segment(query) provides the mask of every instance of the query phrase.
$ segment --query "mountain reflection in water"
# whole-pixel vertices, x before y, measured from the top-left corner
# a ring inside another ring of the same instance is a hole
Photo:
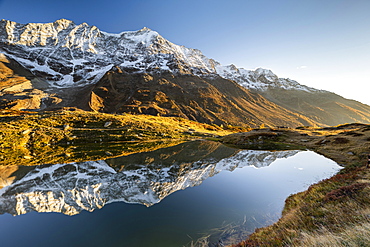
[[[224,245],[240,242],[257,227],[261,227],[274,222],[279,218],[286,198],[290,194],[307,189],[309,185],[332,175],[341,168],[332,161],[310,151],[282,151],[276,152],[233,149],[216,142],[206,141],[192,141],[166,148],[104,160],[61,164],[50,164],[39,166],[0,166],[0,230],[1,246],[65,246],[156,246],[165,247],[188,246],[216,246],[221,240]],[[22,238],[15,237],[18,232],[22,232]]]
[[[261,167],[270,165],[275,159],[290,157],[299,151],[270,152],[266,151],[240,150],[227,147],[217,142],[205,141],[192,141],[175,146],[145,153],[140,153],[106,160],[61,164],[47,165],[32,167],[23,167],[13,172],[11,176],[16,178],[0,191],[0,213],[9,213],[13,215],[24,214],[31,211],[44,212],[58,212],[69,215],[74,215],[79,213],[83,210],[91,211],[100,208],[109,203],[120,201],[128,203],[142,204],[148,206],[158,203],[173,192],[187,188],[200,185],[204,180],[224,170],[231,171],[239,167],[250,166]]]

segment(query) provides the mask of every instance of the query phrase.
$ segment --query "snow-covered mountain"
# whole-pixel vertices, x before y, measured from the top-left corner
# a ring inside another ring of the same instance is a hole
[[[41,24],[37,23],[23,24],[2,20],[0,24],[0,47],[6,55],[15,60],[36,74],[46,74],[49,82],[54,86],[67,87],[96,82],[108,71],[114,66],[142,72],[161,70],[188,72],[193,69],[200,73],[204,72],[210,73],[216,62],[203,56],[199,50],[191,49],[176,45],[166,40],[156,32],[146,28],[137,31],[112,34],[100,31],[97,27],[89,25],[85,23],[78,25],[68,20],[62,19],[52,23]]]
[[[291,88],[310,91],[315,89],[304,86],[292,80],[279,78],[269,70],[260,68],[255,70],[237,69],[234,65],[224,66],[212,59],[205,57],[201,51],[174,44],[165,39],[156,32],[146,28],[136,31],[123,32],[119,34],[112,34],[101,31],[96,27],[83,23],[78,25],[68,20],[62,19],[54,22],[45,24],[37,23],[21,24],[5,20],[0,21],[0,51],[32,71],[35,75],[42,74],[52,86],[61,87],[69,87],[85,85],[97,82],[103,75],[113,67],[117,67],[135,72],[154,72],[171,71],[172,73],[193,74],[200,76],[207,76],[218,75],[224,78],[236,81],[246,88],[264,90],[269,87],[276,87]]]
[[[119,164],[115,161],[93,161],[76,163],[36,166],[20,179],[13,182],[0,190],[0,214],[9,213],[13,215],[18,215],[33,211],[42,212],[58,212],[69,215],[75,215],[84,210],[91,211],[102,207],[107,204],[120,201],[128,203],[142,204],[148,206],[154,205],[172,193],[186,188],[200,185],[203,181],[225,170],[231,171],[245,166],[264,167],[269,165],[277,159],[293,156],[300,151],[285,151],[277,152],[244,150],[228,157],[223,156],[218,149],[199,142],[201,151],[190,151],[197,157],[204,157],[190,162],[178,158],[182,157],[179,153],[185,152],[184,145],[180,146],[177,153],[172,153],[173,147],[162,151],[162,158],[166,153],[176,157],[171,158],[172,165],[163,164],[164,160],[156,160],[157,155],[153,155],[152,159],[157,161],[149,164],[137,163],[127,163]],[[127,162],[131,157],[123,157],[119,162]],[[117,165],[129,166],[129,169],[120,169]],[[107,164],[112,162],[116,163],[114,167]],[[135,156],[142,156],[142,154],[136,154]]]
[[[261,91],[265,91],[270,88],[279,88],[289,90],[299,90],[309,92],[320,92],[324,91],[316,89],[300,84],[296,81],[292,80],[288,78],[280,78],[269,69],[258,68],[254,70],[249,70],[241,68],[238,68],[234,65],[230,65],[226,66],[216,66],[216,73],[222,77],[228,79],[233,80],[237,82],[244,87],[248,89],[253,89]]]
[[[68,20],[63,19],[50,23],[36,23],[22,24],[5,20],[0,20],[0,109],[25,110],[52,110],[65,107],[72,107],[109,113],[120,113],[124,112],[168,116],[178,116],[201,122],[217,124],[245,125],[257,127],[263,124],[270,126],[335,125],[351,122],[370,123],[370,107],[359,102],[346,99],[333,93],[304,86],[293,80],[279,77],[270,70],[261,68],[249,70],[230,65],[225,66],[203,55],[201,51],[174,44],[164,38],[156,32],[146,28],[137,31],[123,32],[119,34],[109,34],[85,23],[79,25]]]

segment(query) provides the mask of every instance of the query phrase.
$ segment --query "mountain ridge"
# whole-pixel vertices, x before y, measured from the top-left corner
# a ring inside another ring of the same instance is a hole
[[[65,19],[61,19],[51,23],[38,23],[20,24],[4,20],[0,21],[0,25],[5,26],[6,33],[0,33],[1,43],[6,43],[14,45],[29,46],[43,50],[54,41],[54,45],[57,49],[64,48],[70,49],[71,53],[70,57],[75,61],[73,65],[81,65],[83,59],[89,59],[91,54],[95,54],[103,56],[108,56],[106,60],[102,65],[102,73],[106,72],[114,66],[118,66],[122,68],[134,68],[139,69],[143,72],[159,69],[173,72],[188,73],[199,75],[218,75],[226,79],[231,79],[236,81],[243,85],[242,81],[256,82],[258,77],[264,77],[270,86],[273,80],[280,79],[270,70],[259,68],[252,70],[248,70],[231,65],[223,66],[218,62],[203,55],[200,50],[177,45],[165,39],[157,32],[145,27],[137,31],[127,31],[117,34],[113,34],[101,31],[95,26],[89,26],[86,22],[78,25],[71,21]],[[167,65],[171,59],[165,61],[159,57],[157,61],[140,61],[131,56],[143,55],[147,52],[145,55],[171,54],[185,66],[176,69]],[[118,47],[107,47],[114,50],[117,59],[112,59],[112,51],[107,50],[103,51],[98,47],[98,43],[110,43],[112,42],[116,43]],[[36,71],[38,66],[25,61],[19,57],[14,57],[13,54],[6,54],[26,66],[33,66]],[[296,82],[289,79],[284,79],[290,82],[285,86],[297,86],[301,89],[307,90],[309,87],[303,86]],[[250,85],[244,83],[245,88],[252,88],[265,87],[261,83]],[[70,82],[66,82],[68,78],[63,78],[59,86],[69,86]],[[40,56],[36,58],[38,63],[45,63]],[[50,73],[55,75],[56,71],[52,72],[44,67],[46,73]],[[32,58],[32,50],[23,49],[30,54]],[[80,34],[80,37],[75,38],[75,34]],[[146,67],[138,63],[143,62]],[[71,54],[76,52],[76,56]],[[284,84],[280,81],[280,86]],[[74,72],[74,68],[70,71]],[[28,34],[31,34],[31,39]]]
[[[0,95],[4,101],[0,103],[0,108],[44,110],[66,107],[73,107],[110,113],[121,113],[127,111],[134,113],[155,114],[166,116],[179,116],[208,123],[258,126],[262,124],[295,126],[304,125],[335,125],[348,122],[370,122],[370,106],[349,101],[333,93],[308,87],[288,78],[280,78],[268,69],[258,68],[254,70],[248,70],[231,65],[223,66],[218,62],[203,55],[201,51],[174,44],[149,28],[112,34],[101,31],[95,26],[90,26],[86,23],[77,24],[64,18],[51,23],[36,23],[22,24],[5,20],[0,20],[0,53],[7,59],[0,61],[4,70],[14,70],[13,75],[3,74],[5,83],[0,84]],[[147,92],[145,98],[141,92],[138,99],[134,97],[139,90]],[[192,92],[200,97],[187,100]],[[14,80],[14,74],[24,79]],[[175,91],[167,90],[170,84]],[[129,77],[134,81],[126,83]],[[150,76],[157,79],[151,81]],[[137,88],[138,83],[143,88]],[[325,116],[330,116],[328,121]],[[159,83],[160,78],[164,79]]]

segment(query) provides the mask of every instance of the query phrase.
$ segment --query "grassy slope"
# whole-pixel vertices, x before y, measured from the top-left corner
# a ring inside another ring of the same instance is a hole
[[[206,137],[211,138],[216,136],[229,134],[239,129],[224,129],[218,126],[204,124],[179,118],[157,117],[145,115],[131,115],[127,114],[117,115],[80,111],[65,111],[40,113],[24,112],[8,112],[0,114],[0,165],[16,164],[21,165],[35,165],[49,163],[55,163],[94,160],[152,150],[177,144],[185,140]]]
[[[370,125],[356,124],[349,124],[336,127],[319,129],[315,128],[286,129],[274,130],[261,130],[248,133],[233,134],[223,138],[223,142],[230,143],[244,143],[253,137],[261,135],[264,141],[277,141],[291,145],[302,145],[323,155],[346,167],[336,175],[313,185],[306,191],[293,195],[287,198],[282,218],[276,223],[270,226],[256,230],[246,241],[234,246],[370,246],[370,170],[367,166],[367,156],[370,152]],[[276,137],[267,134],[274,133]]]

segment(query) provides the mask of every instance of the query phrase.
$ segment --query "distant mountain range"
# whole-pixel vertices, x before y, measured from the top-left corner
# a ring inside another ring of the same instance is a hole
[[[19,110],[50,110],[66,107],[72,107],[110,113],[132,113],[182,117],[206,123],[257,126],[264,124],[269,126],[334,125],[350,122],[370,123],[370,106],[351,100],[346,99],[333,93],[308,87],[290,79],[280,78],[270,70],[264,69],[249,70],[238,68],[233,65],[225,66],[204,56],[201,51],[173,44],[154,31],[147,28],[118,34],[109,34],[85,23],[78,25],[68,20],[63,19],[50,23],[41,24],[37,23],[22,24],[5,20],[0,20],[0,108]]]

